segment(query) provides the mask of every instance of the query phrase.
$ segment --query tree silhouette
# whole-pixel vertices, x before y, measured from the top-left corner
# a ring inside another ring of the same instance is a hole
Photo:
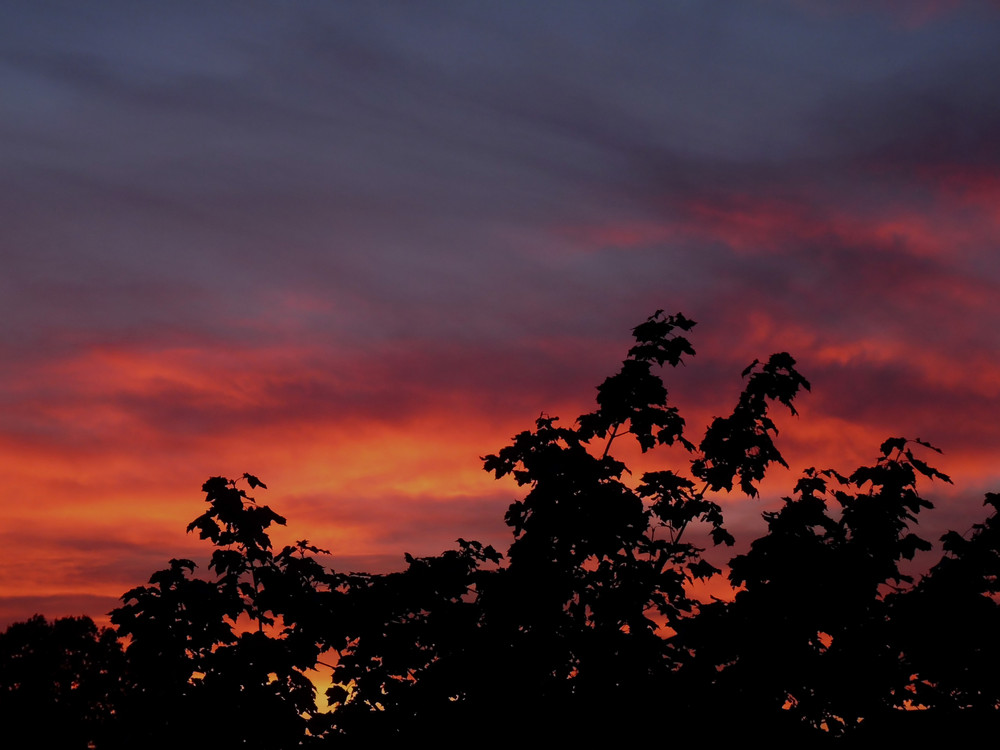
[[[915,705],[932,709],[919,712],[922,720],[903,730],[923,739],[948,739],[959,726],[970,736],[997,731],[1000,727],[998,712],[1000,705],[1000,645],[996,639],[1000,628],[1000,608],[996,602],[1000,589],[1000,495],[988,492],[983,503],[993,509],[984,522],[975,524],[966,536],[950,530],[942,538],[945,555],[911,590],[886,596],[894,647],[898,651],[905,682],[900,694]],[[897,731],[899,722],[891,722],[892,715],[884,722]]]
[[[189,560],[170,560],[170,567],[153,574],[149,586],[129,590],[111,618],[121,636],[128,638],[128,678],[135,686],[120,710],[120,735],[125,747],[176,747],[180,746],[272,748],[298,747],[326,730],[315,708],[315,688],[305,671],[315,667],[331,633],[329,596],[337,596],[338,578],[327,571],[311,556],[322,551],[303,540],[274,555],[267,532],[272,523],[284,524],[286,520],[264,505],[259,505],[233,480],[215,476],[202,486],[210,508],[188,526],[216,546],[209,567],[217,576],[211,581],[191,577],[196,564]],[[249,488],[267,488],[254,475],[243,475]]]
[[[932,546],[914,530],[931,503],[918,492],[918,481],[951,479],[925,462],[930,443],[896,437],[885,440],[874,463],[847,474],[807,468],[779,509],[763,513],[768,530],[727,564],[733,598],[704,601],[692,595],[693,584],[724,574],[702,556],[707,545],[733,545],[719,501],[723,492],[754,497],[770,465],[787,465],[776,445],[772,405],[796,414],[794,401],[809,384],[786,352],[744,369],[745,386],[729,416],[714,418],[695,444],[660,375],[692,355],[690,319],[659,311],[633,330],[634,343],[618,371],[597,387],[596,408],[568,426],[545,413],[497,453],[483,457],[484,468],[498,479],[510,477],[524,493],[504,515],[513,537],[505,553],[464,538],[440,555],[406,559],[406,569],[390,574],[334,573],[315,558],[324,551],[303,540],[274,553],[267,530],[286,520],[247,493],[266,486],[254,476],[209,479],[203,486],[209,508],[187,527],[214,546],[207,578],[196,577],[194,561],[177,559],[126,595],[111,619],[126,647],[85,619],[19,622],[0,637],[0,719],[60,733],[58,746],[99,748],[342,747],[415,738],[452,745],[463,740],[489,746],[520,741],[527,727],[535,738],[574,743],[611,735],[623,740],[719,744],[758,735],[780,745],[848,744],[891,736],[902,742],[952,741],[959,728],[999,729],[1000,494],[985,495],[993,514],[965,534],[945,534],[942,559],[914,582],[904,564]],[[613,451],[633,439],[641,452],[663,451],[663,468],[635,477]],[[312,669],[331,671],[330,711],[318,710]]]
[[[693,526],[704,525],[713,544],[734,543],[723,525],[722,510],[706,493],[738,485],[751,496],[770,462],[784,463],[771,438],[777,431],[767,412],[775,400],[789,408],[800,389],[810,387],[787,354],[775,354],[762,367],[756,362],[743,373],[748,383],[731,416],[714,420],[698,448],[684,437],[685,421],[668,401],[668,392],[655,368],[677,365],[694,351],[685,335],[695,324],[685,317],[658,312],[632,331],[635,341],[619,371],[598,387],[597,410],[579,417],[574,427],[559,427],[556,418],[543,415],[507,447],[484,459],[484,467],[498,478],[511,475],[528,493],[509,507],[505,520],[515,534],[502,567],[484,571],[479,564],[493,557],[459,554],[465,567],[443,566],[444,558],[424,561],[392,579],[399,589],[449,594],[417,603],[398,595],[382,596],[382,616],[368,622],[338,669],[339,678],[354,689],[332,696],[357,719],[362,706],[380,732],[405,736],[416,728],[477,726],[499,715],[530,717],[538,730],[563,737],[594,732],[592,716],[616,716],[623,734],[639,732],[650,709],[682,691],[675,674],[688,655],[662,635],[696,614],[700,606],[690,595],[690,583],[720,573],[684,535]],[[635,487],[626,483],[627,466],[611,454],[612,444],[630,434],[642,451],[678,444],[693,457],[688,476],[671,469],[646,473]],[[428,625],[458,610],[463,615],[440,634]],[[378,579],[348,595],[368,597],[388,579]],[[387,641],[396,643],[391,659],[383,652]],[[428,577],[436,568],[449,577]]]
[[[749,552],[731,559],[729,579],[742,589],[731,602],[717,602],[705,608],[697,624],[686,629],[679,638],[699,655],[690,666],[692,682],[707,690],[706,699],[728,706],[743,724],[781,726],[792,732],[796,723],[835,734],[848,733],[873,716],[906,707],[911,668],[892,636],[889,606],[883,595],[912,580],[899,570],[899,562],[931,546],[908,529],[921,510],[932,506],[916,492],[917,474],[951,480],[916,457],[908,447],[911,442],[930,448],[926,443],[896,438],[885,441],[876,465],[860,468],[847,478],[832,470],[807,469],[796,487],[797,498],[786,498],[780,510],[764,514],[768,527],[766,535],[753,542]],[[831,515],[827,499],[833,499],[840,508],[836,518]]]
[[[26,621],[12,624],[0,636],[0,724],[3,728],[5,747],[22,748],[45,746],[71,749],[105,745],[111,733],[114,714],[126,690],[124,682],[124,655],[113,629],[99,629],[89,617],[61,618],[49,623],[43,616],[37,615]]]

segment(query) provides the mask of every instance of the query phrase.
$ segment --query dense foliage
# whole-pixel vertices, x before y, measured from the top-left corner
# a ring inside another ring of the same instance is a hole
[[[699,601],[691,584],[725,574],[704,558],[702,544],[732,545],[718,493],[754,495],[770,464],[786,464],[775,444],[774,405],[795,413],[794,401],[808,385],[787,353],[777,354],[744,370],[745,387],[730,415],[714,419],[696,445],[659,374],[695,353],[686,336],[695,323],[660,311],[633,330],[635,341],[619,371],[597,388],[597,408],[567,426],[547,414],[483,464],[497,478],[509,476],[526,492],[504,516],[514,538],[505,553],[465,539],[439,556],[407,559],[407,569],[387,575],[335,574],[315,559],[323,551],[304,540],[275,553],[267,529],[286,520],[247,493],[265,485],[249,473],[237,481],[216,477],[204,483],[208,509],[188,527],[214,546],[207,578],[197,577],[191,560],[173,560],[144,586],[128,591],[112,616],[116,634],[82,620],[17,623],[0,638],[0,709],[5,717],[73,714],[60,747],[249,747],[349,746],[385,739],[421,738],[454,744],[463,736],[491,746],[525,735],[571,741],[611,734],[632,740],[719,741],[764,734],[773,741],[835,743],[888,731],[925,737],[976,724],[995,726],[1000,697],[997,602],[1000,549],[999,494],[986,495],[992,514],[968,533],[944,535],[942,559],[915,582],[900,565],[931,545],[913,530],[931,503],[918,493],[917,480],[951,480],[924,460],[936,449],[925,441],[888,438],[873,463],[848,474],[808,468],[778,510],[765,513],[767,532],[727,565],[735,598]],[[665,467],[635,479],[611,449],[622,439],[636,440],[640,451],[665,450]],[[331,710],[318,710],[311,669],[332,673]]]

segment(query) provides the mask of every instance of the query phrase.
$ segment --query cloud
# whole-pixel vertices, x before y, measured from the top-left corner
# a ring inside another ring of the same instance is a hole
[[[0,29],[0,84],[9,97],[0,127],[3,272],[0,276],[0,439],[10,497],[0,525],[39,515],[39,553],[13,538],[35,581],[99,579],[108,588],[198,544],[182,532],[202,501],[197,489],[207,475],[252,471],[276,488],[274,505],[359,565],[436,551],[456,536],[502,534],[502,510],[517,493],[492,482],[478,463],[544,411],[569,421],[593,405],[594,387],[619,366],[631,328],[660,307],[700,321],[691,338],[699,355],[666,378],[693,434],[736,401],[743,366],[774,351],[791,351],[816,388],[802,400],[802,418],[779,421],[790,458],[850,467],[897,430],[939,442],[976,492],[996,475],[991,460],[1000,438],[988,418],[995,395],[997,200],[996,5],[983,3],[697,3],[441,5],[416,11],[408,4],[243,6],[178,2],[154,7],[41,2],[20,7]],[[148,531],[149,555],[112,526]],[[779,498],[788,475],[779,475],[768,498]]]

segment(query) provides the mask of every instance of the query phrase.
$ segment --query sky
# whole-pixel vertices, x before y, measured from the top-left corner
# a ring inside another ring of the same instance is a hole
[[[480,457],[497,451],[543,412],[569,422],[593,408],[594,387],[619,368],[633,327],[660,308],[698,321],[689,338],[698,354],[664,379],[694,438],[735,404],[746,364],[788,350],[812,384],[795,417],[778,413],[779,445],[792,469],[773,471],[758,501],[734,495],[721,500],[742,545],[809,465],[849,471],[876,458],[881,440],[897,435],[928,440],[944,451],[934,462],[956,482],[922,487],[936,505],[929,536],[982,519],[982,494],[1000,488],[1000,5],[984,0],[739,0],[652,2],[119,2],[33,1],[4,3],[0,25],[0,625],[42,614],[105,617],[121,595],[176,557],[204,558],[209,550],[184,528],[204,509],[201,483],[210,476],[256,474],[270,489],[253,493],[289,519],[277,542],[305,538],[332,551],[336,570],[387,571],[404,567],[403,554],[436,555],[464,536],[505,548],[511,538],[501,519],[519,488],[485,474]],[[687,459],[669,451],[644,460],[651,467]]]

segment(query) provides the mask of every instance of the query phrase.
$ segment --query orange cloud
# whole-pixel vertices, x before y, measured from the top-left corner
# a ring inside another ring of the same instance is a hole
[[[0,427],[8,502],[0,508],[4,566],[0,566],[0,611],[57,615],[53,602],[108,603],[176,555],[203,559],[209,548],[183,529],[201,510],[200,482],[212,475],[258,474],[272,488],[258,497],[289,518],[289,528],[274,530],[278,545],[304,537],[334,552],[333,564],[340,569],[385,570],[402,566],[402,553],[435,554],[461,536],[504,547],[510,536],[501,519],[508,503],[524,493],[510,483],[495,483],[481,468],[480,456],[500,449],[543,410],[568,422],[593,407],[593,386],[615,370],[626,346],[570,331],[560,336],[537,336],[496,352],[487,344],[417,342],[336,353],[298,342],[276,346],[212,347],[133,345],[98,346],[44,362],[10,379],[19,398]],[[721,498],[742,541],[761,528],[759,514],[791,491],[800,470],[809,464],[849,470],[873,458],[878,445],[892,433],[925,438],[948,450],[939,465],[963,486],[980,486],[997,477],[988,448],[997,441],[990,414],[1000,383],[1000,369],[985,350],[953,357],[947,347],[926,347],[893,331],[831,330],[816,319],[793,321],[762,304],[745,311],[736,297],[719,301],[712,313],[734,325],[692,334],[699,355],[687,366],[664,374],[672,397],[688,421],[688,437],[696,441],[712,417],[731,410],[741,387],[738,372],[751,360],[779,350],[792,351],[815,390],[801,398],[799,419],[778,413],[779,443],[793,470],[776,469],[756,503],[734,496]],[[732,245],[738,254],[787,252],[801,237],[865,244],[931,264],[893,282],[901,297],[919,301],[950,230],[915,212],[854,214],[744,196],[726,201],[684,203],[686,214],[660,232],[650,225],[621,238],[679,237]],[[989,286],[960,276],[933,277],[934,294],[958,305],[986,304]],[[686,464],[684,451],[659,451],[647,456],[621,448],[638,478],[643,470]],[[861,294],[884,294],[884,280],[858,278]],[[955,187],[955,201],[982,193]]]

